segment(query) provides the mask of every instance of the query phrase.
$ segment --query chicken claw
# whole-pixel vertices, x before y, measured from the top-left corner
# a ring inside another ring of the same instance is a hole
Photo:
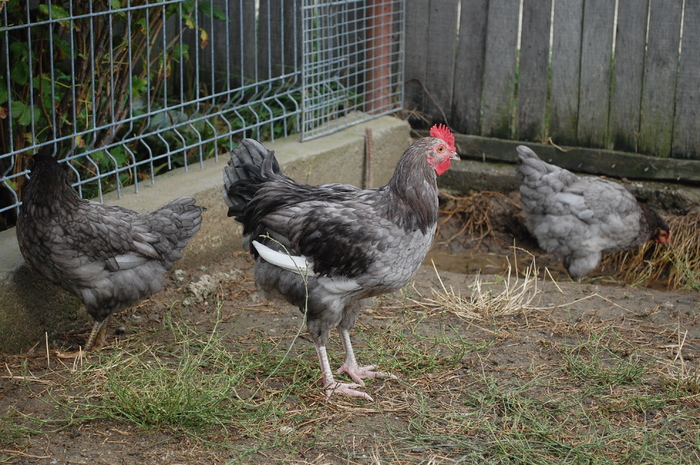
[[[399,379],[394,375],[388,372],[372,371],[377,367],[374,365],[359,367],[356,365],[343,364],[338,370],[337,374],[346,373],[353,381],[363,387],[365,383],[361,380],[368,378],[382,378]]]
[[[362,387],[364,383],[362,385],[353,383],[345,383],[335,382],[325,388],[325,393],[328,398],[335,393],[344,394],[348,396],[355,397],[359,397],[369,401],[373,401],[372,397],[366,393],[361,391],[355,390],[355,388]]]

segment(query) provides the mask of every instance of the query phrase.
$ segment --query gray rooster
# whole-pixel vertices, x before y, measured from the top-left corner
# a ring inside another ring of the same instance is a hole
[[[358,367],[349,335],[355,323],[360,300],[397,290],[407,284],[417,271],[430,247],[436,230],[438,214],[438,193],[436,177],[446,171],[457,157],[452,134],[445,126],[434,126],[429,137],[416,140],[403,154],[389,183],[381,188],[362,190],[344,183],[312,186],[293,181],[282,172],[273,153],[255,140],[245,138],[233,153],[224,173],[223,194],[231,215],[244,226],[244,245],[255,257],[254,277],[258,288],[265,294],[284,298],[306,312],[307,328],[315,345],[322,372],[322,381],[327,397],[335,392],[371,400],[370,395],[355,388],[364,386],[363,378],[391,377],[372,366]],[[346,373],[355,383],[343,383],[335,380],[327,357],[326,346],[331,330],[337,326],[345,353],[345,361],[337,373]]]

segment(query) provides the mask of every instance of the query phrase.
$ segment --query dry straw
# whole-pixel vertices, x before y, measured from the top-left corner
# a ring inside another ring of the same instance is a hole
[[[700,239],[697,234],[700,229],[700,210],[694,210],[684,216],[671,217],[668,221],[672,234],[669,247],[665,247],[653,242],[648,242],[638,249],[609,255],[602,260],[601,265],[618,270],[617,276],[626,282],[636,285],[646,286],[656,282],[663,283],[670,289],[687,289],[700,290]]]
[[[532,258],[532,262],[522,271],[522,276],[518,274],[517,257],[514,268],[508,259],[507,273],[503,276],[491,276],[492,281],[484,281],[480,274],[475,275],[474,283],[470,285],[471,291],[471,296],[462,296],[460,292],[451,286],[447,287],[433,263],[433,267],[440,283],[440,289],[432,289],[432,297],[421,296],[420,300],[414,300],[415,303],[430,310],[447,311],[464,320],[479,320],[487,317],[511,315],[538,309],[535,303],[539,294],[537,270],[535,259],[529,252],[514,247],[514,257],[517,250],[527,252]]]
[[[441,196],[450,200],[442,208],[440,212],[444,217],[440,222],[439,227],[457,216],[462,224],[461,229],[444,241],[449,244],[452,240],[465,234],[478,243],[489,235],[493,234],[494,230],[491,219],[493,211],[500,204],[504,204],[511,208],[521,208],[517,203],[501,193],[489,191],[472,192],[465,196],[454,196],[441,191]]]

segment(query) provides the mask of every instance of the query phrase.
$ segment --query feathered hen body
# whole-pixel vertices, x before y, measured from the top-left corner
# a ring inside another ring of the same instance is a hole
[[[651,240],[667,244],[670,236],[669,227],[660,216],[645,204],[641,204],[622,186],[614,182],[594,177],[580,177],[567,170],[544,162],[530,149],[524,146],[517,146],[519,160],[517,172],[522,182],[520,189],[523,206],[526,214],[526,226],[545,251],[563,256],[565,266],[573,279],[579,281],[597,266],[602,254],[637,248],[646,241]]]
[[[181,251],[200,228],[202,208],[196,205],[194,199],[187,197],[178,198],[162,208],[151,212],[139,213],[117,206],[109,206],[80,198],[71,187],[67,176],[53,157],[45,152],[33,156],[31,178],[25,186],[16,231],[21,252],[26,262],[42,276],[79,297],[96,322],[85,346],[86,351],[104,344],[105,332],[110,315],[117,310],[133,305],[144,298],[160,291],[165,284],[165,274],[182,255]]]
[[[355,323],[360,300],[399,289],[409,282],[421,264],[431,245],[437,225],[438,201],[436,174],[447,170],[451,160],[457,158],[450,132],[445,129],[441,136],[424,138],[413,143],[401,157],[391,180],[384,187],[362,190],[344,183],[312,186],[293,181],[282,172],[274,154],[257,141],[245,138],[233,153],[224,173],[224,198],[229,207],[229,214],[244,225],[244,244],[256,257],[254,272],[256,284],[264,293],[285,299],[306,312],[307,327],[316,348],[322,371],[322,381],[328,396],[335,392],[371,399],[369,395],[355,389],[364,385],[363,378],[392,376],[375,370],[373,366],[358,367],[349,334]],[[337,326],[345,352],[345,360],[338,373],[347,373],[355,383],[339,383],[334,379],[326,353],[326,345],[332,329]]]

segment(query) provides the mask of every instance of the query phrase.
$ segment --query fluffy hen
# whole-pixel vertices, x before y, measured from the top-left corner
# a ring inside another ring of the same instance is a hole
[[[344,183],[312,186],[293,181],[282,172],[273,153],[255,140],[245,138],[233,152],[224,173],[223,194],[231,215],[244,226],[244,245],[256,257],[254,271],[256,285],[265,295],[284,298],[306,313],[307,328],[314,343],[322,371],[322,381],[327,397],[336,392],[372,400],[368,394],[356,389],[363,386],[365,378],[388,377],[392,375],[374,370],[374,366],[358,366],[349,335],[355,323],[360,300],[400,289],[414,276],[430,247],[436,229],[438,213],[438,194],[436,176],[445,172],[457,157],[452,134],[443,126],[431,129],[431,136],[415,141],[402,156],[389,183],[381,188],[362,190]],[[326,352],[326,345],[332,329],[337,327],[345,353],[345,361],[337,373],[346,373],[354,383],[335,381]]]
[[[634,196],[617,183],[593,177],[579,177],[569,171],[544,162],[530,149],[524,146],[517,146],[518,158],[517,172],[522,182],[520,189],[527,227],[545,251],[563,256],[564,265],[572,278],[580,282],[583,277],[597,266],[602,254],[635,248],[650,240],[667,244],[670,237],[669,227],[659,215],[645,204],[638,203]]]
[[[187,197],[178,198],[159,210],[140,214],[118,206],[109,206],[81,199],[71,187],[67,176],[53,157],[45,151],[31,158],[31,176],[23,191],[23,200],[17,222],[16,232],[21,252],[26,262],[42,276],[77,296],[82,300],[95,323],[85,346],[86,351],[103,345],[108,321],[111,314],[161,290],[165,281],[165,273],[182,255],[181,251],[200,228],[202,208],[196,205],[194,199]]]

